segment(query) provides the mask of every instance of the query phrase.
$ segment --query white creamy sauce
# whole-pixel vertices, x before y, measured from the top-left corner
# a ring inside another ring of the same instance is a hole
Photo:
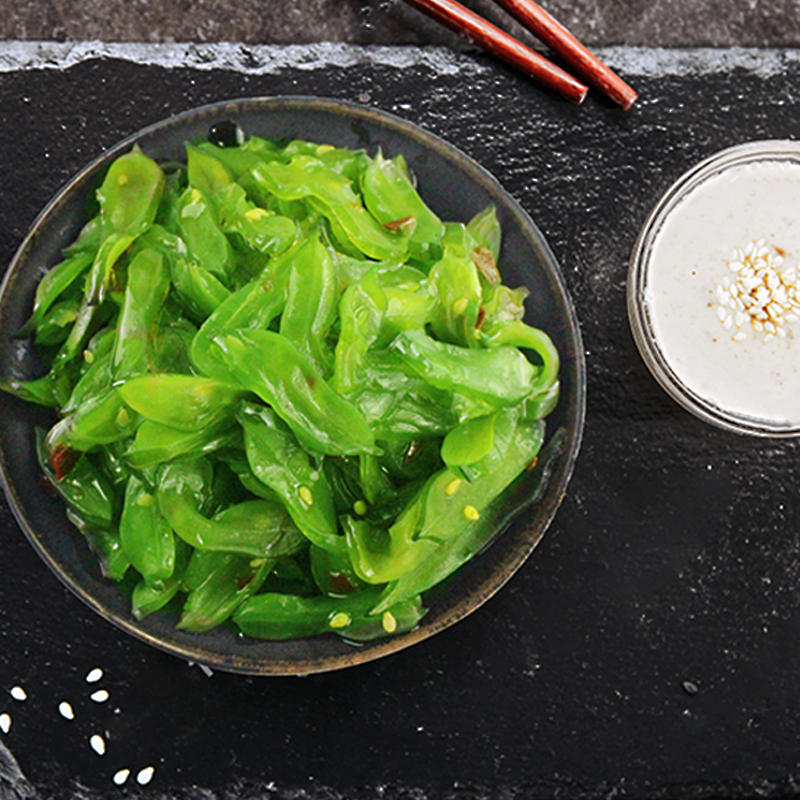
[[[744,250],[748,243],[761,240],[772,258],[777,258],[776,273],[800,267],[800,163],[774,159],[729,167],[698,184],[672,209],[656,236],[649,258],[645,282],[645,302],[655,336],[670,367],[693,393],[725,412],[774,425],[800,425],[800,323],[789,310],[782,321],[780,335],[754,329],[752,316],[721,311],[719,286],[726,277],[731,284],[740,278],[729,266],[738,264],[734,249]],[[723,325],[723,316],[732,318]]]

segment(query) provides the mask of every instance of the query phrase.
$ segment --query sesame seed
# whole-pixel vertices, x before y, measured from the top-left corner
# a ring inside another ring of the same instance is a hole
[[[246,219],[252,222],[255,222],[270,215],[268,213],[265,209],[258,207],[247,210],[244,215]]]
[[[351,621],[350,615],[346,612],[341,611],[334,614],[330,619],[329,626],[334,629],[340,629],[348,626]]]
[[[774,339],[774,335],[770,333],[766,334],[768,335],[765,335],[762,341],[765,344],[767,344]]]
[[[136,777],[137,782],[141,785],[145,785],[149,783],[152,779],[155,771],[153,767],[149,766],[150,767],[146,767],[139,771]]]
[[[106,702],[109,698],[109,693],[106,689],[101,689],[94,692],[89,696],[91,700],[97,703],[102,703]]]
[[[89,743],[91,747],[99,756],[104,756],[106,749],[105,740],[98,734],[94,734],[89,738]]]
[[[10,694],[13,699],[21,702],[27,700],[27,694],[24,689],[20,686],[15,686],[10,690]]]
[[[103,671],[100,667],[95,667],[87,674],[85,679],[87,683],[95,683],[99,681],[103,676]]]
[[[750,241],[739,258],[738,249],[734,247],[734,258],[728,264],[735,276],[732,280],[726,275],[715,286],[716,307],[715,312],[720,322],[727,331],[734,326],[741,328],[748,320],[755,331],[786,338],[788,331],[777,333],[786,324],[800,320],[800,301],[796,267],[790,267],[780,272],[776,269],[783,264],[783,259],[762,241]],[[732,337],[736,341],[744,341],[738,333]],[[785,315],[786,310],[794,313]]]
[[[468,519],[474,521],[478,520],[480,517],[480,512],[474,506],[470,505],[466,505],[463,510],[464,516]]]
[[[387,633],[392,633],[396,631],[397,627],[397,621],[395,617],[389,611],[385,611],[382,617],[382,626]]]
[[[454,495],[458,491],[460,487],[462,482],[460,478],[455,478],[449,482],[445,488],[445,494],[449,497]]]
[[[454,314],[459,315],[463,314],[467,309],[469,302],[466,297],[462,297],[454,302],[452,308]]]
[[[66,701],[62,701],[58,706],[59,714],[66,719],[70,720],[74,719],[74,712],[72,707],[70,703]]]
[[[309,488],[305,486],[301,486],[298,491],[300,498],[305,505],[309,506],[313,505],[313,496]]]
[[[367,511],[367,506],[365,502],[361,500],[357,500],[353,505],[353,509],[356,514],[362,517]]]
[[[124,768],[116,772],[113,777],[113,782],[119,786],[124,784],[127,780],[130,774],[130,769]]]
[[[83,353],[84,360],[88,364],[92,364],[95,360],[95,356],[93,351],[86,349]]]
[[[744,341],[747,337],[746,333],[741,330],[732,336],[732,340],[738,342]]]
[[[7,713],[2,713],[0,716],[0,729],[4,734],[8,734],[11,728],[12,722],[11,716]]]

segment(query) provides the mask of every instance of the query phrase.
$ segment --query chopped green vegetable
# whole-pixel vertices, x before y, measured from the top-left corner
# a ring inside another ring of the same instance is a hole
[[[508,497],[545,442],[545,418],[558,401],[559,355],[546,333],[523,322],[526,291],[501,284],[501,226],[493,206],[464,221],[442,221],[425,202],[401,154],[391,158],[309,142],[222,137],[217,125],[209,139],[187,144],[187,166],[161,167],[137,148],[112,163],[96,195],[100,210],[39,284],[29,319],[19,333],[32,340],[50,371],[31,381],[0,377],[0,390],[53,409],[58,419],[36,439],[40,465],[108,579],[132,587],[131,612],[136,619],[180,605],[179,629],[199,633],[230,624],[247,636],[271,639],[332,635],[359,642],[410,631],[424,618],[426,596],[489,543],[509,514]]]

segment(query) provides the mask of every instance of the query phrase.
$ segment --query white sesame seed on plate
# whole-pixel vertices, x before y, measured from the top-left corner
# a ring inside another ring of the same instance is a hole
[[[102,703],[106,702],[109,698],[109,693],[106,689],[101,689],[94,692],[89,696],[91,700],[97,703]]]
[[[21,702],[27,700],[27,693],[21,686],[17,685],[10,689],[10,694],[13,699]]]
[[[70,720],[74,719],[74,711],[70,703],[66,701],[62,701],[59,705],[58,709],[61,716],[66,719]]]
[[[0,729],[4,734],[8,734],[11,728],[12,722],[11,716],[7,713],[2,713],[0,716]]]
[[[105,741],[102,736],[98,734],[94,734],[89,738],[89,743],[91,747],[98,755],[103,756],[106,751],[106,746]]]
[[[114,774],[113,778],[113,782],[117,785],[123,785],[127,780],[130,774],[130,769],[124,768],[119,770]]]
[[[151,765],[140,770],[137,774],[136,778],[137,782],[141,785],[145,785],[149,783],[152,779],[155,771]]]
[[[99,667],[95,667],[89,671],[85,679],[87,683],[96,683],[102,678],[103,674],[103,670]]]

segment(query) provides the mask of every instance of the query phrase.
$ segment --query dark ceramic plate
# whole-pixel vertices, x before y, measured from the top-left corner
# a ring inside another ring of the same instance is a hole
[[[283,642],[264,642],[245,639],[224,628],[202,636],[175,630],[176,616],[164,610],[138,622],[130,615],[128,599],[118,586],[104,579],[80,534],[66,521],[63,505],[44,491],[34,452],[34,425],[48,419],[45,413],[6,395],[0,396],[0,468],[8,501],[29,541],[57,576],[95,611],[130,634],[175,655],[219,669],[252,674],[305,674],[337,669],[375,659],[417,643],[450,626],[479,607],[515,573],[541,539],[564,495],[581,439],[585,405],[585,367],[576,316],[558,266],[544,238],[525,212],[486,171],[452,146],[409,123],[376,110],[328,100],[304,98],[238,99],[196,109],[149,127],[117,144],[75,176],[43,210],[11,263],[0,291],[0,374],[28,379],[36,374],[37,362],[28,342],[13,337],[30,312],[34,291],[44,267],[57,263],[61,249],[74,239],[83,221],[83,206],[103,168],[135,143],[156,160],[183,159],[185,142],[206,134],[214,121],[234,119],[248,134],[307,139],[392,155],[403,153],[417,178],[424,198],[443,219],[466,221],[490,203],[496,204],[504,235],[501,263],[505,284],[529,286],[528,320],[549,332],[562,356],[560,404],[548,420],[548,446],[517,490],[516,502],[526,501],[525,511],[512,519],[497,520],[503,531],[488,550],[463,567],[448,583],[434,591],[426,603],[430,609],[417,630],[355,647],[334,636]]]

